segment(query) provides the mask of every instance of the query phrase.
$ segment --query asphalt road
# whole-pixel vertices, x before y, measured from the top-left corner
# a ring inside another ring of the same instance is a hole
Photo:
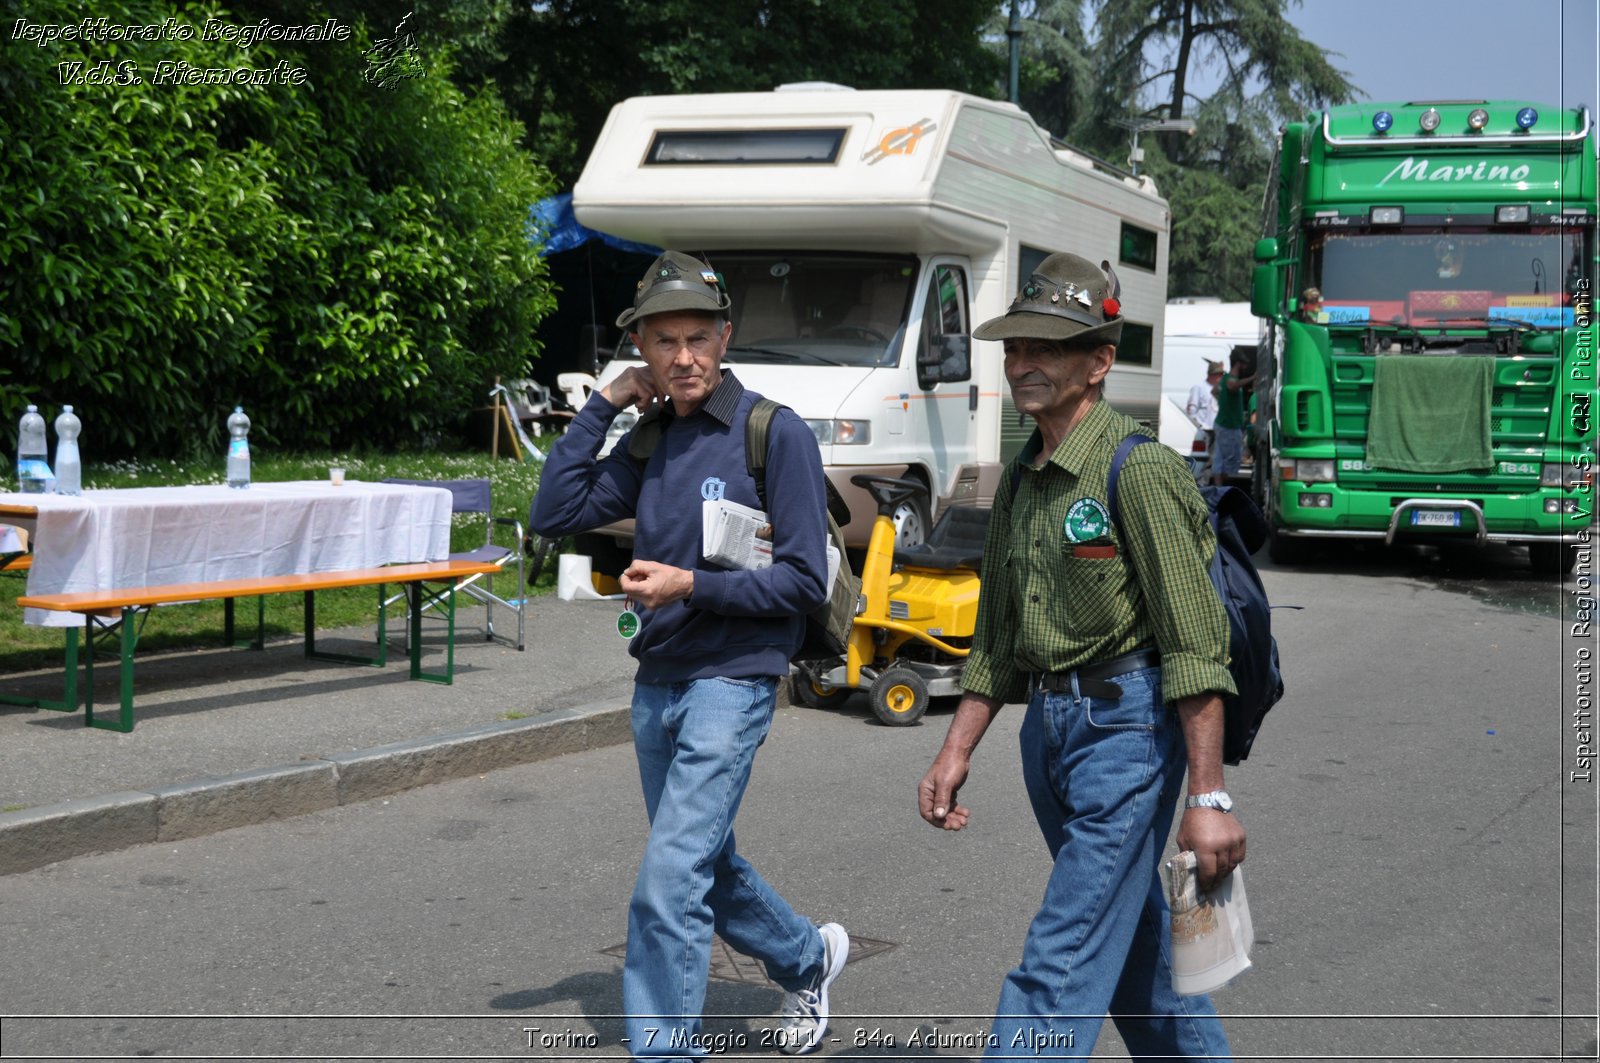
[[[1268,719],[1250,759],[1227,775],[1251,839],[1245,870],[1256,930],[1255,969],[1215,997],[1239,1059],[1469,1059],[1596,1058],[1596,783],[1571,780],[1579,750],[1570,714],[1593,692],[1575,677],[1585,640],[1571,634],[1582,586],[1529,577],[1514,556],[1339,553],[1305,569],[1267,571],[1276,625],[1290,693]],[[192,1058],[583,1058],[619,1055],[620,962],[615,956],[645,825],[630,749],[612,746],[205,838],[89,856],[0,879],[0,1058],[188,1055]],[[969,1058],[1042,890],[1048,865],[1016,773],[1017,710],[1004,711],[980,750],[964,797],[976,820],[958,836],[932,831],[915,816],[914,786],[943,737],[947,717],[889,730],[856,703],[840,713],[781,708],[737,823],[741,848],[801,911],[845,924],[863,952],[835,985],[831,1057]],[[728,956],[710,985],[707,1032],[727,1032],[729,1058],[777,1058],[759,1039],[780,995]],[[1108,1025],[1095,1054],[1123,1055]]]

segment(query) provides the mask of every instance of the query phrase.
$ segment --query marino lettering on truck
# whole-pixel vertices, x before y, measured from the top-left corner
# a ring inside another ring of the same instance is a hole
[[[1524,101],[1426,101],[1335,107],[1284,127],[1269,189],[1265,235],[1256,247],[1251,308],[1265,320],[1255,385],[1259,424],[1254,487],[1270,524],[1269,554],[1280,563],[1298,561],[1319,538],[1525,543],[1535,569],[1570,573],[1594,515],[1595,429],[1588,411],[1595,388],[1596,136],[1588,108],[1555,109]]]
[[[850,477],[864,474],[917,480],[925,489],[900,502],[894,517],[902,545],[924,542],[935,516],[951,505],[989,505],[1006,462],[1030,432],[1010,402],[999,343],[970,339],[973,323],[1000,315],[1040,261],[1065,247],[1112,266],[1123,284],[1124,336],[1106,396],[1118,409],[1153,422],[1158,405],[1170,221],[1167,205],[1147,178],[1132,176],[1056,141],[1014,105],[943,90],[860,91],[808,83],[770,92],[638,97],[615,106],[573,191],[574,211],[584,226],[627,239],[701,254],[732,296],[733,337],[724,362],[746,386],[793,408],[815,432],[827,474],[851,509],[846,543],[865,546],[877,505]],[[625,343],[599,377],[602,386],[626,367],[630,351]],[[613,428],[618,437],[632,421],[624,414]]]

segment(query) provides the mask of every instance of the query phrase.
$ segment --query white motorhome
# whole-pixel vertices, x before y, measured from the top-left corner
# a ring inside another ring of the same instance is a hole
[[[634,97],[614,107],[574,190],[575,215],[588,228],[663,247],[702,253],[725,279],[733,300],[733,341],[726,360],[746,385],[795,409],[815,430],[828,474],[853,511],[846,539],[864,545],[876,507],[849,479],[862,473],[919,479],[928,491],[896,514],[903,543],[922,541],[935,513],[952,504],[989,504],[1007,460],[1030,433],[1010,402],[1000,343],[970,340],[972,327],[1004,312],[1020,286],[1047,255],[1062,249],[1112,264],[1120,280],[1126,328],[1106,397],[1125,413],[1154,422],[1159,400],[1170,220],[1168,207],[1147,178],[1131,176],[1058,143],[1014,105],[941,90],[858,91],[809,83],[766,93]],[[607,365],[602,384],[626,367],[620,359]]]
[[[1159,424],[1159,440],[1186,456],[1204,456],[1195,423],[1185,412],[1192,387],[1205,384],[1207,361],[1221,362],[1226,368],[1232,350],[1242,348],[1255,358],[1260,323],[1247,302],[1224,302],[1212,296],[1172,299],[1166,307]]]

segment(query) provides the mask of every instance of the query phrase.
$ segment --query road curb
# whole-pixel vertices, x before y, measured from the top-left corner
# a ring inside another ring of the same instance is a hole
[[[630,741],[629,706],[614,701],[598,701],[521,720],[504,721],[415,740],[306,759],[296,763],[195,780],[146,790],[125,791],[0,814],[0,875],[16,874],[81,855],[197,836],[358,802],[407,789],[584,750]]]

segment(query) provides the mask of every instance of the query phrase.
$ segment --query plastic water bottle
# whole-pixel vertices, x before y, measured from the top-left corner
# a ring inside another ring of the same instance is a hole
[[[64,405],[61,413],[54,422],[57,439],[55,471],[56,475],[55,493],[65,495],[81,495],[81,465],[78,440],[81,429],[81,420],[74,414],[72,405]]]
[[[242,407],[236,407],[226,423],[230,436],[227,453],[226,468],[226,482],[229,487],[242,489],[250,487],[250,454],[247,438],[251,420],[244,414]]]
[[[45,422],[34,405],[29,404],[20,422],[18,438],[17,471],[20,491],[24,493],[44,493],[52,476],[48,461],[48,447]]]

